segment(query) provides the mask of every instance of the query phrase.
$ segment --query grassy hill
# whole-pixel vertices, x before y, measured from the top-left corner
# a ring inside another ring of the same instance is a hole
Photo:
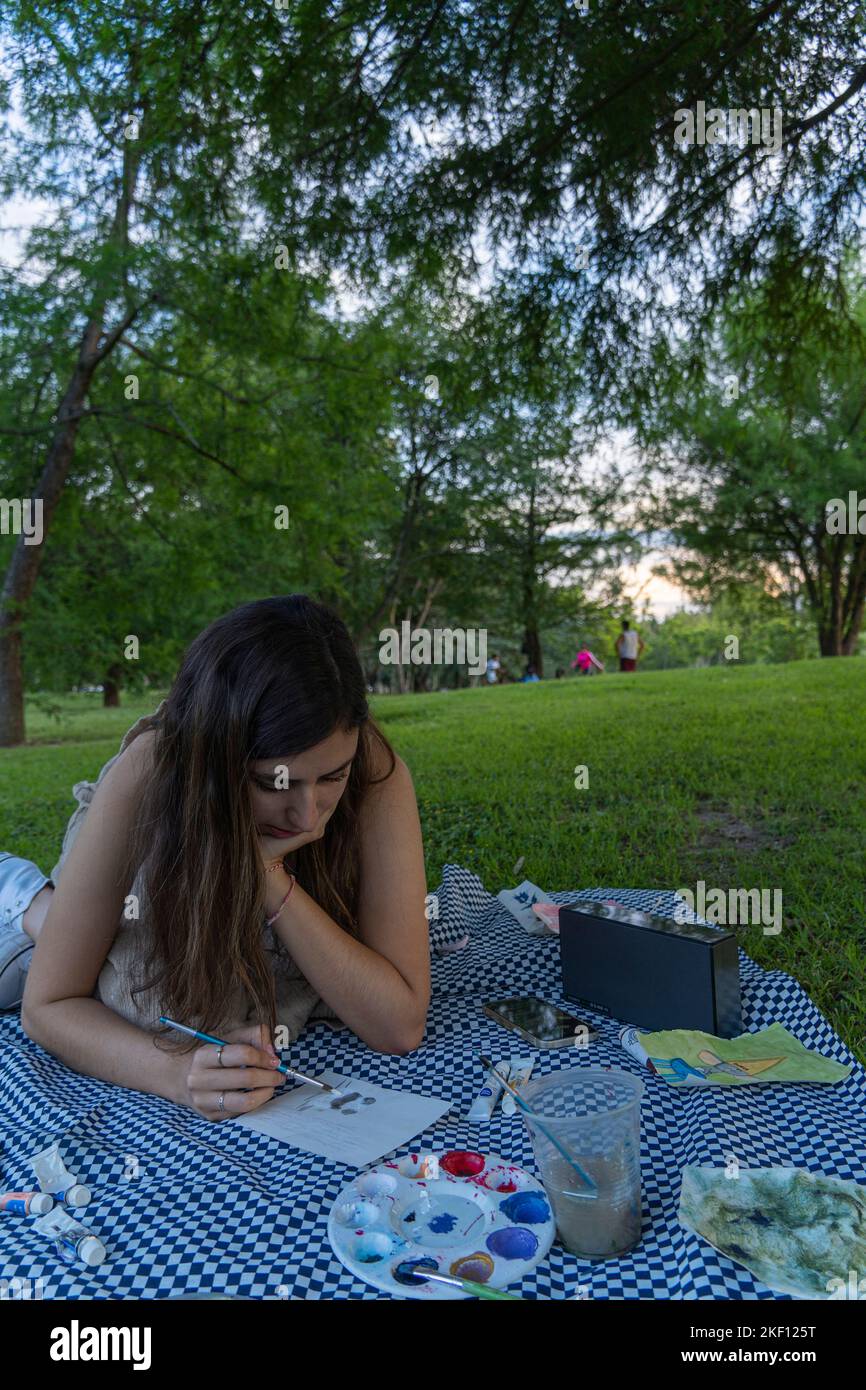
[[[472,868],[493,893],[526,875],[548,891],[595,886],[648,887],[768,888],[782,890],[784,925],[779,935],[764,935],[761,926],[737,928],[742,946],[763,965],[796,975],[854,1052],[866,1063],[866,941],[864,831],[866,824],[866,662],[852,659],[654,672],[379,699],[374,708],[384,730],[412,770],[421,810],[431,890],[447,860]],[[94,695],[60,699],[61,720],[28,709],[29,746],[0,752],[0,847],[31,856],[47,871],[54,865],[72,802],[72,782],[95,777],[135,718],[155,707],[159,696],[105,712]],[[575,788],[575,767],[587,767],[589,787]]]

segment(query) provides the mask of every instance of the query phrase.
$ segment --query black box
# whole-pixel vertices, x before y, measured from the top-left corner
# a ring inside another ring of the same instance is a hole
[[[728,1038],[742,1033],[742,1025],[737,941],[733,932],[693,923],[682,923],[629,908],[581,900],[560,908],[559,933],[564,994],[645,1030],[693,1029]]]

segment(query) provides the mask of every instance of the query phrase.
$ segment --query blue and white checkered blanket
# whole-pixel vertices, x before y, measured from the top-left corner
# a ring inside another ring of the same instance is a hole
[[[75,1074],[24,1036],[16,1014],[0,1018],[0,1161],[5,1188],[32,1187],[28,1156],[58,1138],[68,1168],[93,1191],[93,1201],[81,1216],[107,1247],[108,1260],[96,1270],[63,1264],[27,1218],[0,1217],[0,1281],[37,1280],[43,1298],[154,1298],[213,1291],[256,1298],[385,1298],[348,1272],[331,1252],[325,1227],[332,1202],[354,1171],[227,1122],[214,1124],[171,1102]],[[837,1084],[678,1090],[640,1068],[619,1046],[616,1022],[591,1014],[602,1038],[588,1048],[537,1052],[535,1075],[574,1065],[610,1065],[643,1075],[646,1085],[642,1108],[643,1238],[625,1258],[593,1264],[566,1253],[558,1243],[519,1288],[528,1298],[775,1298],[742,1268],[678,1225],[680,1172],[686,1164],[724,1165],[732,1154],[742,1167],[786,1164],[866,1183],[866,1073],[857,1063],[846,1081]],[[446,1098],[452,1111],[403,1149],[467,1147],[491,1150],[536,1171],[528,1135],[521,1118],[497,1115],[484,1127],[463,1119],[482,1082],[476,1053],[501,1056],[520,1049],[481,1010],[482,999],[505,993],[535,993],[562,1004],[557,937],[529,937],[470,872],[448,865],[438,895],[443,939],[469,931],[466,949],[433,957],[433,997],[425,1042],[406,1057],[376,1054],[346,1029],[338,1033],[321,1023],[307,1029],[292,1049],[292,1062],[313,1074],[329,1067],[381,1085]],[[846,1064],[855,1061],[796,981],[781,972],[766,972],[740,952],[745,1024],[752,1031],[779,1020],[807,1046]],[[605,888],[550,895],[557,901],[607,897],[664,914],[672,914],[675,894]]]

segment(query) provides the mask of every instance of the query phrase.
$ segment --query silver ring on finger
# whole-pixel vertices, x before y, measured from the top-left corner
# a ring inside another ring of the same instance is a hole
[[[217,1050],[217,1058],[219,1066],[224,1066],[222,1059],[222,1053],[224,1049],[225,1044],[221,1044]]]
[[[218,1097],[218,1109],[221,1113],[225,1113],[225,1107],[224,1102],[225,1092],[221,1092]]]

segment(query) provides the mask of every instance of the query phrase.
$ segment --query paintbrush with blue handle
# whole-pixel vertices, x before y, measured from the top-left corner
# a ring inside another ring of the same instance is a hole
[[[165,1016],[161,1016],[159,1021],[169,1027],[205,1042],[221,1046],[231,1046],[231,1043],[174,1021]],[[281,1062],[274,1070],[296,1078],[338,1096],[343,1094],[336,1087],[289,1067]]]
[[[597,1196],[597,1188],[595,1183],[572,1156],[568,1152],[562,1144],[543,1124],[537,1112],[533,1110],[517,1090],[496,1069],[490,1060],[479,1054],[482,1064],[502,1085],[514,1098],[518,1106],[528,1115],[539,1130],[578,1174],[587,1189],[587,1195]]]

